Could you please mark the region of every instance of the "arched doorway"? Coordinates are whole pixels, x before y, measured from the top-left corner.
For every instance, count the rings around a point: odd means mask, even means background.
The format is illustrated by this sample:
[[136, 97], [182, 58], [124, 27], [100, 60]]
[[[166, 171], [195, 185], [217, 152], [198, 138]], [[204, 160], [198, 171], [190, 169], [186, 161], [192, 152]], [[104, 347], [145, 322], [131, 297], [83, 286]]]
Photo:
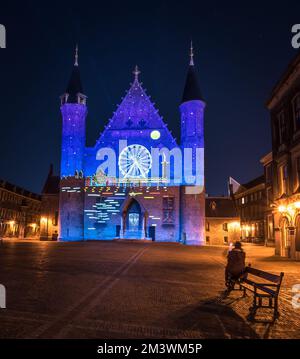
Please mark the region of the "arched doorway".
[[129, 239], [140, 239], [145, 238], [145, 211], [141, 207], [138, 201], [134, 199], [131, 199], [127, 206], [124, 209], [122, 217], [123, 221], [123, 237]]
[[281, 227], [280, 225], [281, 231], [281, 255], [285, 257], [287, 257], [289, 256], [290, 248], [290, 240], [288, 227], [289, 227], [288, 219], [287, 218], [283, 218], [281, 222]]

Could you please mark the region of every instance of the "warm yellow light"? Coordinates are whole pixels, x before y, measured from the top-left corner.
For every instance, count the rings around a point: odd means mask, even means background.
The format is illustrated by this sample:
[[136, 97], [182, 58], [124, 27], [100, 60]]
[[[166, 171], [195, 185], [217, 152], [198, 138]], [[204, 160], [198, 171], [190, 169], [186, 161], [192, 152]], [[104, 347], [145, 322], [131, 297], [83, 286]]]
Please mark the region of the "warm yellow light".
[[291, 206], [288, 206], [287, 209], [288, 213], [292, 215], [295, 213], [295, 209]]
[[240, 223], [238, 221], [234, 221], [229, 223], [229, 227], [238, 228], [240, 228]]
[[281, 204], [278, 208], [278, 211], [282, 213], [285, 212], [286, 212], [286, 207], [282, 205]]
[[43, 223], [47, 222], [47, 218], [46, 217], [42, 217], [41, 220]]
[[14, 222], [16, 221], [12, 220], [8, 222], [10, 223], [9, 224], [12, 226], [16, 223]]
[[300, 201], [294, 203], [295, 208], [299, 209], [300, 207]]
[[33, 228], [36, 228], [37, 224], [36, 223], [32, 223], [29, 225]]

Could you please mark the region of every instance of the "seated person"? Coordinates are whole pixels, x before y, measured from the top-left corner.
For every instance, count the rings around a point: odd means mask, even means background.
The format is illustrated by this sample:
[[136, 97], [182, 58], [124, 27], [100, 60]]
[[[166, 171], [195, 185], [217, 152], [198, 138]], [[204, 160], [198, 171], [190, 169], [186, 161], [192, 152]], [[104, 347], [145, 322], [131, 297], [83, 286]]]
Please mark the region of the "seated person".
[[240, 277], [243, 273], [245, 269], [245, 258], [246, 256], [244, 251], [243, 251], [241, 242], [237, 241], [234, 246], [234, 248], [230, 251], [229, 252], [227, 258], [227, 265], [225, 269], [225, 280], [226, 286], [229, 286], [229, 281], [234, 281], [240, 278]]

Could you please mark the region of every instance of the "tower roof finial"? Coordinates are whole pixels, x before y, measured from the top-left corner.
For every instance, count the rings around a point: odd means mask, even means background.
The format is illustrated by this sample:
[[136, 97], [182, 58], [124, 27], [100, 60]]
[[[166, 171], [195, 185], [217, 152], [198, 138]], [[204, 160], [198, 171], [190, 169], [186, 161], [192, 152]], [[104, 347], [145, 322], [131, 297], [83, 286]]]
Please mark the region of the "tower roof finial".
[[194, 58], [193, 60], [194, 55], [193, 50], [193, 43], [191, 39], [190, 52], [190, 66], [194, 66]]
[[74, 66], [78, 66], [78, 44], [76, 44], [75, 53], [75, 59]]
[[133, 72], [133, 73], [135, 77], [135, 81], [138, 81], [138, 77], [141, 72], [136, 64], [134, 71]]

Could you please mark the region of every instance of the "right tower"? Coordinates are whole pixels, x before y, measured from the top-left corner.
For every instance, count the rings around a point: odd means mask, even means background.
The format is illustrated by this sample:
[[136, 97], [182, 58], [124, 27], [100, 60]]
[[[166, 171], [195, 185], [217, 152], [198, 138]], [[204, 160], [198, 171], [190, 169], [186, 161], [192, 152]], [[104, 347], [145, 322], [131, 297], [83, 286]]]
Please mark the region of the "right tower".
[[205, 243], [204, 239], [205, 227], [205, 198], [204, 175], [204, 115], [205, 103], [202, 97], [198, 83], [194, 63], [193, 47], [191, 43], [190, 56], [190, 61], [185, 84], [182, 100], [180, 105], [181, 121], [181, 146], [184, 157], [183, 184], [181, 187], [181, 227], [182, 239], [186, 244], [201, 245]]

